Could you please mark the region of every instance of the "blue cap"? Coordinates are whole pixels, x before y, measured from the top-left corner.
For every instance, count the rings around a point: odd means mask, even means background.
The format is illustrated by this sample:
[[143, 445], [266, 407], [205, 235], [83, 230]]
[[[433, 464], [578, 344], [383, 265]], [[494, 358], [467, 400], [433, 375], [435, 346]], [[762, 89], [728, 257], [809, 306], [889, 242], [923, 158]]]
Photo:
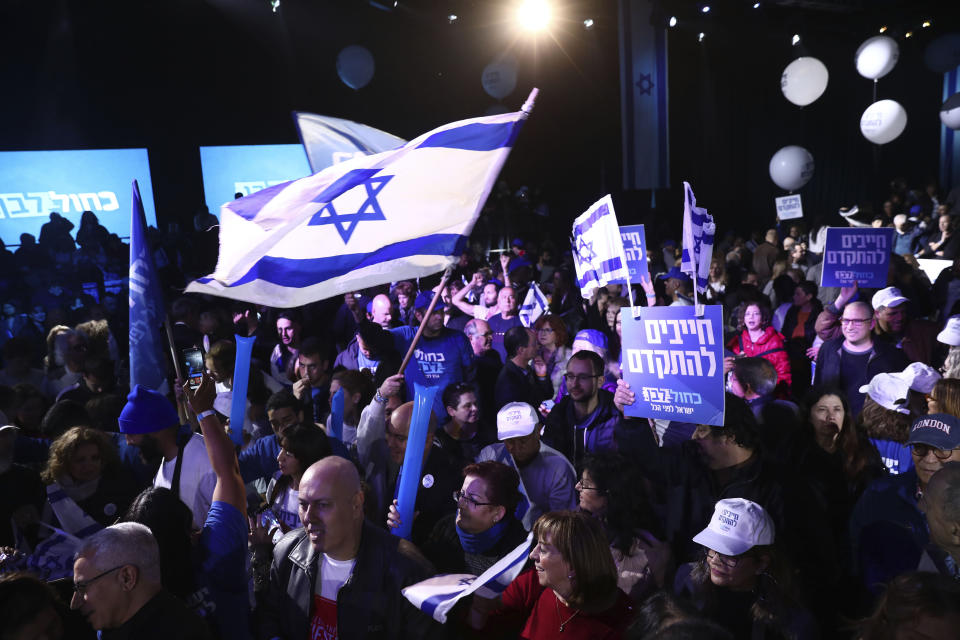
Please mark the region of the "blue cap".
[[913, 215], [919, 214], [922, 213], [923, 209], [921, 205], [917, 204], [915, 204], [910, 208], [909, 213]]
[[[417, 296], [414, 303], [414, 309], [418, 310], [421, 309], [426, 309], [430, 304], [434, 296], [434, 291], [422, 291]], [[441, 311], [445, 309], [446, 305], [442, 299], [438, 299], [433, 311]]]
[[667, 279], [674, 278], [678, 279], [682, 281], [692, 281], [688, 274], [682, 272], [679, 267], [674, 266], [667, 273], [657, 276], [661, 279]]
[[514, 238], [512, 242], [511, 246], [515, 246], [520, 248], [524, 248], [524, 243], [522, 239], [520, 238]]
[[676, 243], [673, 239], [668, 239], [663, 241], [662, 246], [665, 247], [676, 247]]
[[509, 262], [508, 269], [508, 273], [513, 273], [517, 269], [524, 267], [528, 267], [532, 264], [528, 260], [522, 257], [516, 257]]
[[180, 424], [179, 416], [171, 403], [161, 394], [137, 384], [127, 397], [127, 402], [120, 415], [118, 421], [120, 432], [126, 434], [142, 434], [153, 433]]
[[591, 329], [584, 329], [577, 332], [574, 338], [574, 341], [584, 341], [594, 346], [606, 350], [608, 347], [607, 337], [599, 331]]
[[943, 413], [922, 416], [913, 422], [907, 444], [925, 444], [946, 451], [952, 450], [960, 447], [960, 419], [952, 415]]

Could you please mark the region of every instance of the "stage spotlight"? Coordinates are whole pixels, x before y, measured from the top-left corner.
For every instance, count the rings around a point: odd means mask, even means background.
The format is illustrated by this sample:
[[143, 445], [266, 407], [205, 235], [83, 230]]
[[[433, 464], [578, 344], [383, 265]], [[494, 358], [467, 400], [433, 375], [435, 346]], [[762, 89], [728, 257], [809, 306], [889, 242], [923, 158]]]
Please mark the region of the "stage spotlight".
[[583, 21], [583, 25], [586, 30], [589, 30], [593, 28], [594, 24], [594, 20], [590, 18], [588, 18]]
[[458, 16], [455, 14], [449, 14], [447, 17], [448, 23], [451, 24], [455, 23], [458, 19]]
[[793, 46], [796, 46], [800, 41], [800, 37], [798, 34], [794, 34], [791, 41]]
[[677, 16], [671, 16], [668, 23], [670, 27], [674, 27], [677, 25], [678, 21], [676, 17]]
[[705, 14], [710, 12], [711, 8], [709, 5], [703, 5], [701, 9], [701, 12]]
[[753, 5], [753, 9], [759, 9], [761, 5], [761, 3], [759, 2], [755, 2]]
[[913, 31], [908, 31], [904, 34], [905, 38], [909, 38], [913, 36]]
[[546, 0], [524, 0], [520, 5], [517, 11], [517, 20], [524, 29], [531, 31], [538, 31], [543, 30], [548, 26], [551, 19], [551, 8], [549, 4]]
[[704, 38], [705, 38], [705, 34], [704, 32], [700, 32], [698, 36], [698, 42], [703, 42]]
[[270, 0], [270, 4], [272, 9], [272, 12], [275, 13], [278, 11], [280, 4], [280, 0]]
[[883, 26], [879, 29], [879, 33], [883, 34], [884, 33], [888, 30], [888, 28], [887, 26]]
[[931, 26], [931, 22], [928, 20], [924, 20], [922, 24], [923, 29], [924, 28], [928, 28]]

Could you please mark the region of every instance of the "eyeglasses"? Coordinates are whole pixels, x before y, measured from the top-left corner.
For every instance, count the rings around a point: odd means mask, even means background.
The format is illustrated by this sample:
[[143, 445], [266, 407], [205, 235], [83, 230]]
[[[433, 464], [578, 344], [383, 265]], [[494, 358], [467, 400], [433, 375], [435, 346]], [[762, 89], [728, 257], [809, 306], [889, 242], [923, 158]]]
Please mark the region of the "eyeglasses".
[[600, 375], [576, 374], [570, 373], [568, 372], [563, 375], [564, 380], [569, 383], [574, 382], [583, 383], [593, 379], [601, 377]]
[[537, 330], [539, 332], [549, 333], [553, 333], [554, 331], [552, 327], [548, 326], [544, 326]]
[[88, 580], [79, 582], [74, 582], [73, 589], [78, 595], [83, 595], [88, 587], [94, 582], [107, 575], [128, 565], [120, 565], [111, 569], [101, 573]]
[[921, 459], [926, 457], [931, 451], [937, 459], [943, 461], [948, 459], [956, 449], [945, 450], [925, 444], [918, 443], [912, 445], [912, 454]]
[[867, 318], [841, 318], [839, 322], [843, 325], [848, 325], [852, 324], [856, 326], [861, 326], [873, 320], [872, 316]]
[[578, 480], [575, 486], [575, 490], [579, 491], [590, 490], [596, 491], [599, 493], [604, 493], [604, 491], [597, 487], [592, 487], [584, 485], [582, 480]]
[[458, 505], [463, 499], [475, 508], [481, 506], [493, 506], [495, 503], [485, 502], [479, 502], [461, 490], [453, 492], [453, 499]]
[[735, 568], [745, 556], [741, 555], [737, 556], [730, 556], [708, 549], [706, 556], [708, 562], [712, 562], [721, 566], [731, 569]]

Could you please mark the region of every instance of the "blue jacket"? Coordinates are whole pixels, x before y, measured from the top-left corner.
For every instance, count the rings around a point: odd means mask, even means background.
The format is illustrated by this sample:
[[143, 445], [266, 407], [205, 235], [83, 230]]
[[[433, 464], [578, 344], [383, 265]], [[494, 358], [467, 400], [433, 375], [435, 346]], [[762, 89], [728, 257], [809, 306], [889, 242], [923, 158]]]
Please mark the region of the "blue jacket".
[[[554, 407], [546, 418], [543, 439], [545, 443], [563, 453], [577, 468], [586, 453], [602, 451], [614, 451], [630, 458], [639, 447], [636, 425], [624, 419], [613, 403], [613, 394], [605, 389], [598, 389], [598, 406], [590, 416], [578, 422], [574, 413], [573, 399], [569, 396], [564, 396]], [[640, 429], [647, 428], [643, 424]]]
[[905, 473], [881, 477], [869, 485], [855, 506], [850, 519], [850, 540], [854, 562], [865, 585], [876, 593], [881, 586], [900, 573], [915, 570], [923, 551], [929, 541], [929, 534], [925, 515], [919, 510], [917, 497], [918, 481], [915, 468]]

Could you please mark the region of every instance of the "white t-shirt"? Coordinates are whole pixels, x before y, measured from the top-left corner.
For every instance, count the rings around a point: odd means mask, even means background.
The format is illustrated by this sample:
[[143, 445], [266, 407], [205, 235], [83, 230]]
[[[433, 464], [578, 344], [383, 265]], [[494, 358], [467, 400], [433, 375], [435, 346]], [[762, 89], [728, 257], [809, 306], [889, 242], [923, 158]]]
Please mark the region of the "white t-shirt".
[[[209, 460], [202, 435], [194, 433], [184, 449], [184, 459], [181, 470], [179, 490], [180, 499], [190, 508], [193, 515], [193, 526], [198, 529], [203, 527], [212, 502], [212, 495], [217, 480]], [[164, 461], [158, 471], [153, 483], [154, 487], [171, 488], [177, 457], [168, 461]]]
[[[298, 491], [293, 489], [289, 484], [274, 498], [271, 508], [278, 520], [282, 522], [290, 530], [295, 529], [301, 526], [298, 509], [299, 505], [298, 498]], [[273, 478], [279, 478], [279, 471]]]
[[320, 575], [316, 585], [318, 595], [329, 600], [336, 601], [337, 595], [340, 589], [349, 578], [353, 568], [356, 562], [356, 558], [345, 561], [339, 561], [332, 558], [328, 554], [323, 554], [320, 570]]

